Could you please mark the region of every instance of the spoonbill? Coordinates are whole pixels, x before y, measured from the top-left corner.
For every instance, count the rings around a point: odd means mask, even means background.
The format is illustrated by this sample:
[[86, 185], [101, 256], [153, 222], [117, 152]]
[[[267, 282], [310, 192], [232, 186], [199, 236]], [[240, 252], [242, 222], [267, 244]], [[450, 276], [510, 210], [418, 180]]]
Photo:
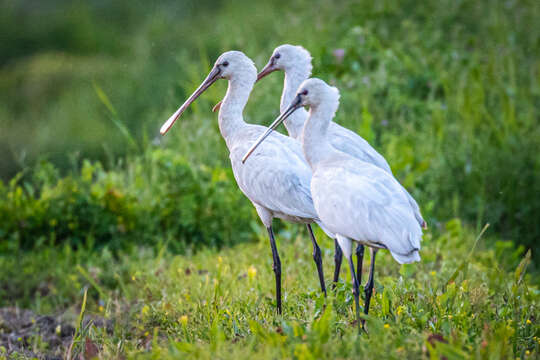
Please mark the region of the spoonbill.
[[421, 260], [419, 254], [422, 231], [411, 202], [396, 179], [389, 173], [371, 163], [360, 160], [332, 146], [330, 126], [339, 105], [339, 91], [319, 79], [313, 78], [303, 82], [292, 102], [253, 145], [243, 158], [244, 162], [253, 152], [273, 131], [282, 122], [301, 107], [308, 106], [310, 111], [301, 136], [303, 150], [313, 173], [311, 184], [311, 191], [317, 213], [329, 231], [334, 233], [350, 267], [357, 320], [359, 320], [359, 283], [355, 273], [352, 257], [352, 241], [369, 247], [371, 254], [370, 274], [364, 290], [365, 294], [364, 314], [368, 314], [374, 282], [375, 255], [379, 249], [388, 249], [396, 261], [401, 264], [414, 262]]
[[300, 143], [288, 137], [276, 132], [269, 137], [266, 144], [254, 154], [252, 159], [244, 164], [241, 160], [242, 155], [248, 150], [250, 145], [268, 129], [260, 125], [248, 124], [243, 119], [243, 111], [257, 77], [257, 70], [252, 61], [240, 51], [228, 51], [221, 55], [204, 81], [186, 101], [161, 127], [160, 132], [163, 136], [187, 108], [193, 102], [218, 79], [228, 79], [228, 88], [218, 115], [219, 129], [230, 153], [230, 159], [235, 179], [241, 190], [253, 204], [268, 233], [272, 252], [276, 286], [276, 300], [278, 313], [282, 313], [281, 294], [281, 263], [272, 228], [272, 218], [279, 218], [295, 223], [306, 223], [313, 247], [313, 257], [317, 267], [321, 289], [326, 295], [321, 253], [310, 224], [316, 222], [325, 230], [316, 214], [310, 191], [311, 170], [304, 157]]
[[[312, 58], [309, 52], [301, 46], [285, 44], [276, 47], [268, 62], [258, 75], [257, 81], [275, 71], [284, 71], [285, 76], [279, 111], [283, 112], [292, 101], [300, 84], [311, 76], [312, 66]], [[333, 147], [358, 159], [372, 164], [392, 175], [391, 169], [384, 157], [380, 154], [364, 139], [354, 132], [331, 121], [328, 130], [329, 141]], [[300, 108], [283, 121], [289, 135], [296, 140], [300, 139], [308, 114], [305, 109]], [[426, 224], [421, 214], [418, 204], [405, 188], [400, 185], [413, 208], [415, 217], [421, 226], [425, 228]], [[342, 255], [336, 239], [335, 242], [335, 260], [334, 283], [338, 281], [342, 259]], [[358, 244], [356, 251], [358, 276], [361, 277], [364, 248], [362, 244]]]

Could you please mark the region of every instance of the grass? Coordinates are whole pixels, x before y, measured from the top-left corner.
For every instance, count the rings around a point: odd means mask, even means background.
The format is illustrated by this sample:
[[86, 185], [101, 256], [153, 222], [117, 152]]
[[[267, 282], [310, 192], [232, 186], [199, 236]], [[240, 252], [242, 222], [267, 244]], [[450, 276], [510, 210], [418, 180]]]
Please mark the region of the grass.
[[[218, 251], [209, 248], [194, 255], [173, 255], [167, 251], [140, 248], [116, 257], [107, 251], [90, 256], [85, 250], [73, 251], [68, 248], [25, 254], [16, 260], [21, 266], [19, 273], [5, 271], [13, 268], [13, 259], [0, 258], [0, 278], [27, 289], [24, 302], [16, 302], [39, 313], [63, 310], [63, 315], [81, 330], [81, 304], [86, 305], [86, 314], [111, 320], [114, 325], [110, 331], [91, 324], [78, 334], [78, 341], [70, 350], [73, 357], [88, 350], [86, 338], [98, 348], [98, 358], [254, 358], [346, 358], [350, 357], [407, 358], [490, 359], [537, 358], [540, 350], [540, 328], [538, 321], [540, 294], [537, 274], [526, 272], [530, 257], [507, 242], [493, 243], [461, 226], [459, 220], [453, 219], [440, 231], [429, 231], [423, 240], [422, 263], [398, 266], [387, 252], [381, 252], [376, 267], [375, 293], [367, 322], [368, 334], [357, 334], [350, 282], [346, 265], [342, 268], [341, 281], [325, 300], [320, 291], [307, 234], [295, 227], [281, 231], [278, 244], [283, 266], [284, 311], [282, 317], [275, 313], [274, 286], [270, 250], [261, 227], [258, 242], [238, 245]], [[332, 242], [319, 232], [323, 250], [326, 279], [330, 281], [333, 261]], [[41, 290], [28, 288], [26, 273], [33, 273]], [[368, 267], [365, 263], [364, 278]]]
[[[112, 2], [0, 2], [0, 81], [0, 254], [0, 313], [26, 313], [25, 332], [14, 338], [11, 324], [0, 320], [0, 340], [12, 346], [10, 357], [57, 356], [115, 358], [343, 358], [347, 357], [481, 359], [539, 358], [538, 338], [540, 203], [540, 26], [540, 1], [487, 0], [439, 1], [341, 1], [338, 7], [332, 1], [166, 1], [153, 4], [123, 0]], [[224, 95], [226, 84], [221, 80], [196, 102], [166, 138], [157, 137], [159, 127], [201, 81], [220, 52], [241, 49], [261, 68], [277, 44], [302, 44], [314, 55], [314, 75], [340, 88], [342, 97], [336, 121], [359, 133], [387, 158], [397, 178], [416, 197], [429, 224], [420, 265], [399, 266], [386, 254], [378, 257], [375, 295], [367, 335], [357, 335], [347, 265], [342, 269], [342, 280], [326, 299], [321, 296], [307, 235], [293, 225], [278, 225], [279, 249], [283, 260], [284, 315], [275, 315], [270, 249], [250, 204], [237, 189], [211, 107]], [[255, 86], [244, 115], [247, 122], [268, 124], [277, 115], [282, 76], [274, 74]], [[330, 280], [333, 244], [328, 239], [322, 240], [326, 278]], [[31, 319], [50, 322], [47, 335]], [[335, 48], [345, 51], [342, 60], [333, 55]], [[486, 222], [492, 225], [479, 237]], [[0, 348], [1, 360], [9, 349]]]

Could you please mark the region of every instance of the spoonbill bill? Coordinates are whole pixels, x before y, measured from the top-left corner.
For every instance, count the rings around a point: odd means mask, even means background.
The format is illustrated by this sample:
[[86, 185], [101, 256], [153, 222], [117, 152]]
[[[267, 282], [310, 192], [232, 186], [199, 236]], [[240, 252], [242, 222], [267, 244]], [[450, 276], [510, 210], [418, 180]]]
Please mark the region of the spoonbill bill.
[[161, 127], [160, 132], [163, 136], [187, 108], [193, 102], [218, 79], [228, 79], [228, 88], [218, 115], [219, 129], [230, 153], [230, 159], [234, 175], [238, 185], [254, 206], [268, 233], [272, 252], [276, 286], [276, 300], [278, 313], [282, 313], [281, 294], [281, 263], [272, 228], [272, 218], [279, 218], [295, 223], [306, 223], [313, 247], [313, 257], [317, 267], [321, 289], [326, 295], [321, 253], [310, 224], [316, 222], [325, 230], [317, 217], [310, 192], [311, 170], [304, 157], [300, 143], [289, 137], [274, 132], [246, 164], [241, 161], [242, 156], [256, 139], [268, 129], [266, 127], [246, 123], [243, 119], [243, 111], [257, 77], [257, 70], [252, 61], [240, 51], [227, 51], [219, 57], [205, 80], [186, 101]]
[[310, 111], [301, 136], [303, 151], [313, 171], [311, 191], [317, 213], [329, 231], [335, 234], [340, 247], [349, 262], [353, 287], [357, 320], [359, 320], [359, 283], [355, 273], [352, 257], [352, 241], [369, 247], [371, 254], [370, 274], [364, 290], [365, 294], [364, 314], [368, 314], [374, 282], [375, 255], [379, 249], [388, 249], [396, 261], [402, 264], [421, 260], [419, 254], [422, 231], [411, 202], [396, 179], [389, 173], [371, 163], [360, 160], [332, 146], [330, 127], [339, 105], [339, 91], [319, 79], [312, 78], [303, 82], [292, 102], [253, 145], [243, 158], [245, 161], [253, 152], [273, 131], [282, 122], [301, 107], [308, 106]]
[[[284, 112], [294, 98], [299, 85], [311, 76], [312, 66], [312, 58], [309, 52], [301, 46], [286, 44], [276, 47], [268, 62], [258, 75], [257, 81], [275, 71], [281, 71], [285, 73], [284, 82], [279, 111]], [[356, 133], [332, 121], [328, 130], [329, 141], [333, 147], [358, 159], [372, 164], [392, 175], [391, 169], [384, 157], [380, 154], [364, 139]], [[289, 135], [299, 141], [308, 115], [306, 109], [300, 108], [283, 121]], [[413, 208], [415, 217], [421, 226], [425, 228], [426, 224], [421, 214], [418, 204], [404, 187], [401, 187]], [[338, 281], [342, 258], [339, 246], [335, 239], [335, 260], [334, 283]], [[358, 276], [361, 277], [364, 248], [362, 244], [358, 244], [356, 251]]]

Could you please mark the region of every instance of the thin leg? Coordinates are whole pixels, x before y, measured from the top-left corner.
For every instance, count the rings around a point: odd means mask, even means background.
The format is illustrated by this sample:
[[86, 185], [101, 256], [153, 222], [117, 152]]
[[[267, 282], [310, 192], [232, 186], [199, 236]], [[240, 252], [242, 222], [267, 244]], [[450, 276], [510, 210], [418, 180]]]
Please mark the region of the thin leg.
[[321, 289], [325, 296], [327, 295], [326, 290], [323, 270], [321, 252], [320, 248], [317, 243], [315, 238], [310, 224], [307, 224], [307, 228], [311, 238], [313, 246], [313, 258], [316, 264], [319, 278], [320, 282]]
[[267, 230], [270, 238], [270, 242], [272, 251], [273, 261], [273, 270], [275, 274], [276, 290], [276, 298], [278, 314], [282, 314], [281, 291], [281, 264], [279, 255], [277, 249], [273, 232], [271, 225]]
[[339, 275], [342, 262], [342, 259], [343, 255], [342, 250], [338, 243], [337, 239], [334, 240], [335, 244], [335, 255], [334, 253], [335, 268], [333, 282], [334, 283], [332, 287], [333, 288], [335, 288], [335, 284], [339, 281]]
[[358, 244], [356, 249], [357, 263], [357, 269], [356, 267], [357, 274], [357, 278], [360, 285], [362, 281], [362, 270], [364, 253], [365, 249], [363, 244]]
[[[367, 315], [369, 311], [370, 301], [372, 295], [374, 284], [374, 271], [376, 252], [377, 254], [378, 249], [370, 248], [371, 257], [370, 268], [369, 278], [367, 283], [366, 284], [364, 289], [365, 293], [365, 298], [364, 313]], [[364, 320], [361, 325], [364, 326]]]
[[359, 283], [355, 273], [353, 260], [351, 255], [348, 260], [349, 260], [349, 264], [353, 286], [353, 294], [355, 302], [356, 317], [358, 329], [360, 332], [360, 325], [359, 304]]

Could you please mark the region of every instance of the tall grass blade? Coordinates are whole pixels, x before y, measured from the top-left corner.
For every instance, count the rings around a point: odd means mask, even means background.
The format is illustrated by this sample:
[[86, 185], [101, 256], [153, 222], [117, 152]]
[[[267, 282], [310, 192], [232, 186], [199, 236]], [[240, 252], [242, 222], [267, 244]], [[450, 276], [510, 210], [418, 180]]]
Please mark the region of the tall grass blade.
[[471, 249], [468, 255], [461, 263], [448, 280], [445, 285], [445, 289], [450, 283], [454, 282], [457, 277], [461, 272], [466, 273], [466, 269], [469, 263], [475, 249], [480, 239], [491, 224], [487, 223], [485, 225], [479, 234], [476, 238], [472, 248]]
[[106, 293], [88, 273], [86, 270], [79, 265], [77, 265], [77, 269], [82, 276], [97, 290], [99, 294], [101, 299], [107, 299], [108, 297]]
[[110, 114], [110, 118], [113, 123], [119, 130], [129, 144], [133, 149], [138, 149], [138, 146], [134, 138], [131, 134], [129, 130], [121, 121], [115, 108], [110, 100], [106, 94], [99, 85], [95, 82], [93, 82], [93, 86], [96, 93], [99, 99], [107, 109]]

